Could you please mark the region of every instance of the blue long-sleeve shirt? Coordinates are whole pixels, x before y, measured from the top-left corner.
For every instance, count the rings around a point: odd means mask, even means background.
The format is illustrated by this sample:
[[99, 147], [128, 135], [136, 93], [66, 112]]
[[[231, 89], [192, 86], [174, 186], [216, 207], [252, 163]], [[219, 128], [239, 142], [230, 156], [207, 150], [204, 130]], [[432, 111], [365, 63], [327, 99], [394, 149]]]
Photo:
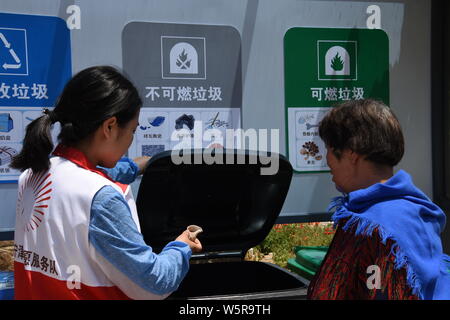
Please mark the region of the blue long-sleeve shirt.
[[[150, 246], [145, 243], [132, 217], [130, 208], [122, 195], [111, 186], [105, 186], [97, 192], [92, 203], [89, 230], [89, 241], [102, 257], [127, 277], [131, 282], [121, 280], [115, 284], [127, 294], [127, 286], [137, 285], [144, 290], [134, 298], [148, 298], [154, 295], [164, 297], [176, 290], [187, 273], [189, 268], [189, 262], [192, 252], [190, 248], [186, 243], [179, 241], [173, 241], [167, 244], [160, 254], [155, 254]], [[127, 158], [122, 158], [113, 169], [102, 168], [113, 180], [123, 183], [128, 184], [134, 181], [138, 174], [138, 167], [133, 161]]]

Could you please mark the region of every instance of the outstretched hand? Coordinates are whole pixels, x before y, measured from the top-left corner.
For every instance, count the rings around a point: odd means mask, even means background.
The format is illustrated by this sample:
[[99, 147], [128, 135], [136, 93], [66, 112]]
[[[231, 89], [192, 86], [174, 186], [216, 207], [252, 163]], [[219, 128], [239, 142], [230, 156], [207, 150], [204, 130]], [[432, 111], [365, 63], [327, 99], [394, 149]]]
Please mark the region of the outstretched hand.
[[190, 240], [189, 235], [189, 231], [185, 230], [183, 233], [178, 236], [175, 240], [177, 241], [181, 241], [187, 243], [193, 252], [198, 252], [202, 251], [202, 247], [201, 243], [197, 238], [193, 241]]
[[141, 156], [139, 157], [133, 159], [133, 160], [138, 166], [139, 172], [138, 170], [138, 175], [144, 174], [143, 173], [145, 169], [147, 164], [151, 157], [147, 156]]

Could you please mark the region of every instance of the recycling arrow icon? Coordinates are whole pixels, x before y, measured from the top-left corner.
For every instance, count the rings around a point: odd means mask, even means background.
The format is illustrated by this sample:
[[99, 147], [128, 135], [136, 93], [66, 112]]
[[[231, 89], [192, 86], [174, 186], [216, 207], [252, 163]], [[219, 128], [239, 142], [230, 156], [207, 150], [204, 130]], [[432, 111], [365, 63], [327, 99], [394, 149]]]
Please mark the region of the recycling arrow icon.
[[10, 44], [4, 35], [4, 34], [0, 32], [0, 39], [3, 43], [3, 44], [7, 50], [8, 49], [10, 54], [16, 63], [17, 64], [9, 64], [5, 62], [2, 66], [4, 70], [13, 69], [19, 69], [21, 66], [21, 62], [19, 58], [15, 52], [13, 48], [11, 48], [11, 42]]

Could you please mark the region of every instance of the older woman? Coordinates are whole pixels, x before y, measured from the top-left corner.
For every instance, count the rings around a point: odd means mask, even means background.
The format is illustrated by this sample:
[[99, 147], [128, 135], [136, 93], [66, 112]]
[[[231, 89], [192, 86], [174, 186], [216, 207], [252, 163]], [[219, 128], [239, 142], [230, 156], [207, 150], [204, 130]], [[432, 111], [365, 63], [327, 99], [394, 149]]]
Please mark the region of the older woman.
[[444, 227], [446, 218], [442, 210], [414, 185], [410, 176], [405, 171], [401, 170], [394, 174], [393, 168], [402, 158], [404, 151], [404, 141], [400, 124], [391, 110], [381, 102], [370, 100], [358, 100], [344, 103], [332, 109], [320, 123], [319, 133], [327, 148], [327, 163], [331, 170], [332, 180], [343, 196], [335, 198], [330, 205], [330, 209], [335, 208], [332, 218], [337, 228], [335, 236], [320, 269], [312, 280], [308, 292], [308, 298], [313, 299], [450, 299], [450, 257], [443, 254], [440, 234]]

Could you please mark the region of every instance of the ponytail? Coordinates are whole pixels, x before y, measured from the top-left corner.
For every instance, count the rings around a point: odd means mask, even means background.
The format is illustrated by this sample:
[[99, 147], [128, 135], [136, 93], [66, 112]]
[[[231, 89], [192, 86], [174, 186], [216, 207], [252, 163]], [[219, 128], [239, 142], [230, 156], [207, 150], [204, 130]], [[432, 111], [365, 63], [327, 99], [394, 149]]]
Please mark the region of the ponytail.
[[44, 111], [44, 115], [32, 121], [27, 127], [22, 149], [19, 154], [13, 157], [10, 167], [22, 171], [31, 168], [33, 172], [37, 173], [38, 172], [47, 171], [50, 165], [49, 156], [53, 149], [53, 144], [50, 131], [52, 123], [56, 122], [55, 116], [53, 112], [46, 109]]
[[22, 151], [12, 159], [11, 167], [23, 171], [30, 168], [35, 172], [47, 171], [50, 165], [49, 156], [53, 149], [53, 145], [50, 130], [53, 123], [60, 122], [61, 130], [58, 136], [58, 143], [67, 146], [75, 146], [95, 132], [100, 125], [107, 119], [116, 116], [119, 126], [123, 127], [137, 115], [142, 105], [142, 101], [137, 90], [132, 83], [115, 68], [108, 66], [95, 66], [83, 70], [76, 74], [66, 85], [55, 106], [54, 111], [44, 110], [44, 115], [30, 123], [27, 127]]

